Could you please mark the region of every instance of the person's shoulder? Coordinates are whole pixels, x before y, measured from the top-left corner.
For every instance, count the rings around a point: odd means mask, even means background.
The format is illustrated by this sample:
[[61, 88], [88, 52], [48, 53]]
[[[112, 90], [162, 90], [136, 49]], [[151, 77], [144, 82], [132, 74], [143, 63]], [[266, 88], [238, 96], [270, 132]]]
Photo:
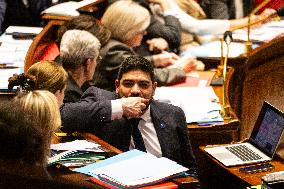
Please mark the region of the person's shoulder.
[[115, 95], [116, 96], [114, 92], [108, 91], [94, 86], [90, 86], [84, 93], [83, 97], [84, 95], [84, 97], [92, 95], [90, 96], [93, 96], [94, 95], [98, 97], [98, 98], [101, 97], [105, 98], [106, 99], [115, 99]]

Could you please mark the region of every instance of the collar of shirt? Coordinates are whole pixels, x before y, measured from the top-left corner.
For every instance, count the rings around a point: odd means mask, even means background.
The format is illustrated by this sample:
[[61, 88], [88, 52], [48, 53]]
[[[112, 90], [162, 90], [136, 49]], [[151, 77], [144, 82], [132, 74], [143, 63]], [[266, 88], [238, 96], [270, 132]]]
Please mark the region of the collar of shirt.
[[146, 122], [151, 119], [150, 110], [150, 105], [143, 115], [142, 114], [140, 118]]

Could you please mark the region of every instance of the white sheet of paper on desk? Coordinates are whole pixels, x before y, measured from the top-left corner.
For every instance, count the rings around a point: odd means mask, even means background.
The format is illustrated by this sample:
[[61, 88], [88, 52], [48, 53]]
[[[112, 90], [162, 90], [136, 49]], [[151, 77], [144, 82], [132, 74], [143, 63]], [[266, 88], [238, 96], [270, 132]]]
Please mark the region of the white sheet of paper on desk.
[[29, 47], [31, 44], [33, 40], [31, 39], [26, 40], [20, 39], [15, 39], [11, 36], [13, 35], [7, 35], [5, 32], [2, 36], [1, 34], [0, 41], [0, 42], [4, 43], [17, 45], [21, 45], [25, 47]]
[[3, 42], [1, 46], [0, 47], [0, 63], [9, 65], [10, 66], [24, 67], [24, 63], [25, 57], [27, 53], [29, 46], [30, 42], [27, 46], [27, 44], [21, 44], [9, 43]]
[[[253, 28], [251, 28], [250, 35], [250, 39], [255, 41], [266, 42], [271, 40], [279, 35], [284, 33], [284, 20], [280, 20], [282, 21], [275, 21], [264, 24], [259, 27]], [[247, 40], [247, 29], [240, 29], [233, 32], [233, 38], [245, 41]]]
[[219, 101], [212, 87], [160, 87], [156, 89], [154, 98], [160, 101], [169, 103], [182, 108], [185, 113], [187, 123], [198, 122], [223, 121], [223, 120], [219, 113], [221, 107], [219, 103], [216, 103]]
[[[116, 183], [120, 186], [135, 188], [139, 186], [143, 186], [143, 185], [155, 182], [160, 181], [173, 175], [187, 171], [188, 169], [184, 167], [169, 159], [163, 157], [159, 158], [149, 153], [144, 152], [140, 155], [136, 155], [120, 161], [113, 161], [112, 163], [106, 164], [102, 161], [98, 163], [96, 168], [88, 171], [90, 174], [94, 174], [99, 176], [103, 176], [107, 179], [112, 180], [112, 182]], [[137, 150], [133, 150], [124, 153], [136, 153]], [[99, 166], [100, 163], [103, 166]]]
[[41, 12], [43, 13], [40, 14], [47, 14], [63, 16], [78, 16], [81, 14], [76, 10], [79, 8], [95, 2], [98, 0], [82, 0], [84, 1], [77, 2], [71, 1], [58, 4], [48, 8]]
[[43, 28], [41, 27], [34, 27], [18, 26], [9, 26], [5, 31], [5, 33], [7, 33], [11, 34], [15, 32], [19, 33], [23, 33], [38, 34], [42, 31]]
[[[221, 55], [221, 42], [219, 41], [213, 41], [201, 45], [199, 46], [193, 47], [184, 52], [183, 52], [181, 56], [185, 56], [188, 54], [193, 55], [197, 57], [220, 57]], [[240, 43], [232, 42], [229, 47], [229, 57], [234, 58], [232, 57], [237, 57], [243, 53], [244, 53], [245, 48], [244, 44]], [[225, 42], [223, 45], [223, 51], [225, 57], [227, 50], [227, 48]]]
[[13, 74], [18, 74], [23, 73], [23, 69], [21, 68], [15, 68], [13, 69], [0, 69], [0, 88], [1, 90], [6, 89], [4, 90], [8, 89], [8, 81], [9, 77], [13, 76]]
[[100, 146], [100, 145], [94, 142], [92, 142], [84, 140], [74, 140], [76, 141], [62, 143], [54, 144], [51, 145], [51, 149], [56, 150], [70, 150], [85, 151], [89, 151], [102, 152], [104, 151], [99, 148]]

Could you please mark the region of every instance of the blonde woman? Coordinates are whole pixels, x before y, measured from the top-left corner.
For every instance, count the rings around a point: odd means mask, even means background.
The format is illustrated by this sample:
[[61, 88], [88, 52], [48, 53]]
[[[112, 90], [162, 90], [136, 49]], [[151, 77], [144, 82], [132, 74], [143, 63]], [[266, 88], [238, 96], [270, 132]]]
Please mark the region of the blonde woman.
[[42, 61], [34, 64], [28, 69], [27, 74], [28, 78], [24, 74], [18, 75], [14, 75], [13, 77], [9, 78], [9, 84], [8, 88], [11, 90], [14, 86], [21, 86], [21, 85], [25, 80], [32, 81], [31, 85], [33, 85], [33, 89], [40, 90], [47, 90], [54, 94], [57, 99], [59, 107], [63, 104], [64, 94], [66, 86], [68, 74], [67, 73], [62, 66], [53, 61]]
[[[47, 158], [50, 153], [50, 149], [51, 137], [54, 130], [58, 128], [61, 124], [59, 109], [56, 97], [51, 92], [38, 90], [34, 91], [21, 90], [15, 98], [9, 101], [1, 102], [0, 109], [0, 146], [1, 144], [0, 153], [0, 172], [6, 175], [18, 175], [24, 177], [31, 177], [43, 179], [50, 179], [50, 175], [46, 172]], [[24, 84], [27, 88], [30, 84], [24, 81], [23, 86]]]
[[[140, 45], [146, 30], [150, 23], [150, 14], [147, 9], [132, 1], [124, 0], [120, 0], [110, 5], [104, 14], [101, 20], [102, 24], [111, 31], [111, 38], [108, 43], [101, 48], [100, 53], [102, 60], [98, 63], [94, 77], [95, 86], [112, 91], [115, 91], [115, 80], [117, 76], [118, 70], [122, 62], [128, 57], [136, 54], [132, 49]], [[146, 58], [151, 61], [151, 63], [155, 65], [155, 75], [159, 85], [165, 85], [174, 83], [184, 81], [185, 77], [185, 71], [189, 71], [188, 64], [180, 69], [176, 68], [164, 68], [174, 63], [179, 57], [173, 53], [164, 53], [162, 54], [154, 55]]]

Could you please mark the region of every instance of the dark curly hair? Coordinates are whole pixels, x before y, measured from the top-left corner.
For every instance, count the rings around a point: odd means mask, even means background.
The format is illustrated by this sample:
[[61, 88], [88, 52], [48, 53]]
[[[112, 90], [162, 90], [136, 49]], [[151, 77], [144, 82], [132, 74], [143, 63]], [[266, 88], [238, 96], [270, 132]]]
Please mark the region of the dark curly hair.
[[111, 32], [105, 27], [101, 24], [99, 20], [97, 20], [94, 16], [88, 15], [82, 15], [75, 17], [69, 21], [65, 22], [62, 26], [61, 25], [57, 33], [57, 43], [60, 44], [63, 35], [67, 30], [71, 30], [75, 29], [80, 30], [84, 30], [89, 32], [94, 35], [98, 39], [101, 44], [101, 46], [104, 46], [109, 40], [111, 36]]
[[35, 77], [26, 75], [24, 74], [14, 74], [13, 76], [8, 79], [9, 84], [8, 85], [8, 90], [10, 90], [11, 91], [15, 86], [19, 86], [18, 91], [33, 91], [35, 88]]
[[128, 72], [131, 71], [136, 70], [140, 70], [145, 72], [150, 75], [152, 82], [155, 82], [154, 68], [151, 62], [141, 56], [135, 55], [134, 55], [126, 58], [122, 63], [118, 73], [117, 79], [120, 80], [121, 80], [123, 74]]

